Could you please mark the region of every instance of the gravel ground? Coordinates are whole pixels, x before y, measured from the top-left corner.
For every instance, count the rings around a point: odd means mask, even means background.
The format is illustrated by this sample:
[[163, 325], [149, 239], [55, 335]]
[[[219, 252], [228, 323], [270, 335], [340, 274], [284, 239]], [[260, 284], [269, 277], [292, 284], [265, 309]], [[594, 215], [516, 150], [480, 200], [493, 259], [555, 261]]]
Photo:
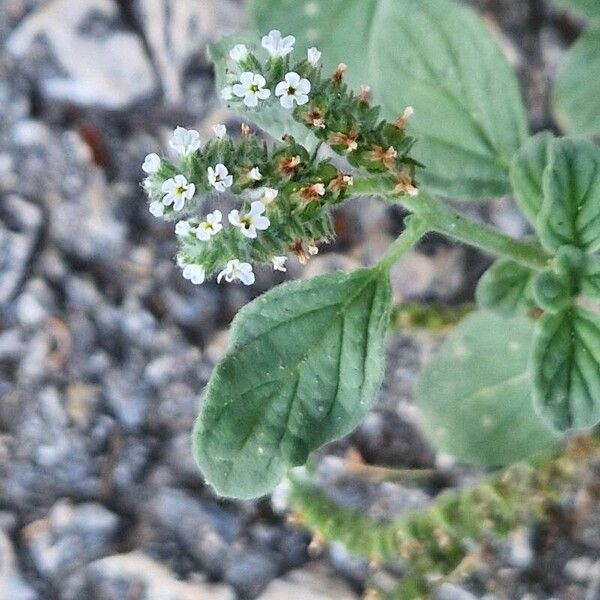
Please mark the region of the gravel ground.
[[[189, 436], [203, 387], [227, 343], [226, 325], [242, 304], [282, 279], [270, 273], [260, 273], [255, 289], [210, 284], [197, 288], [182, 279], [173, 259], [175, 244], [171, 229], [150, 217], [139, 186], [142, 157], [165, 144], [174, 124], [193, 126], [206, 135], [219, 120], [235, 128], [240, 123], [219, 106], [204, 48], [208, 41], [239, 29], [245, 20], [242, 3], [231, 0], [2, 0], [0, 7], [0, 262], [0, 600], [245, 600], [315, 600], [359, 598], [370, 567], [335, 545], [316, 554], [309, 551], [309, 536], [276, 513], [267, 499], [252, 503], [221, 502], [206, 488], [190, 454]], [[371, 463], [399, 467], [443, 467], [449, 482], [460, 486], [478, 474], [443, 460], [423, 441], [414, 424], [411, 396], [416, 375], [440, 340], [425, 332], [413, 337], [391, 336], [387, 378], [376, 408], [353, 435], [319, 453], [320, 474], [340, 500], [384, 517], [429, 504], [433, 490], [407, 489], [396, 483], [339, 482], [349, 448]], [[443, 586], [439, 599], [504, 598], [593, 600], [600, 597], [600, 510], [596, 506], [582, 523], [560, 520], [542, 529], [519, 531], [487, 561], [488, 567], [465, 584]], [[537, 0], [477, 0], [523, 80], [534, 130], [553, 125], [547, 106], [548, 88], [566, 47], [578, 34], [581, 24]], [[489, 259], [431, 236], [393, 272], [396, 301], [418, 299], [453, 304], [472, 299], [474, 284]], [[371, 263], [401, 226], [401, 215], [373, 200], [350, 204], [338, 216], [339, 241], [304, 269], [290, 268], [290, 278]], [[489, 219], [512, 233], [523, 234], [524, 224], [508, 200], [485, 209]], [[393, 565], [375, 576], [388, 583], [400, 577]]]

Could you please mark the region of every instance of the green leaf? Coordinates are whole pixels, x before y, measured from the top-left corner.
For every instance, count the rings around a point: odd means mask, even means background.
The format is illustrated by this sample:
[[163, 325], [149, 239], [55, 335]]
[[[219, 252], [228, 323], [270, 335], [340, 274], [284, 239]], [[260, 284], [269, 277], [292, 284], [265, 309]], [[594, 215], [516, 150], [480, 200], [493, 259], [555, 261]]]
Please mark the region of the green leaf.
[[572, 245], [588, 252], [594, 252], [600, 248], [600, 149], [591, 140], [562, 138], [553, 141], [551, 149], [551, 159], [543, 178], [544, 200], [538, 219], [538, 233], [543, 244], [549, 251], [555, 251], [565, 245]]
[[593, 255], [595, 256], [587, 256], [583, 269], [581, 287], [582, 285], [582, 293], [590, 298], [596, 299], [600, 298], [600, 256]]
[[[600, 134], [600, 103], [598, 99], [600, 95], [600, 28], [596, 28], [585, 32], [569, 51], [560, 69], [552, 98], [553, 108], [557, 121], [566, 132], [577, 134]], [[600, 8], [600, 2], [595, 4]]]
[[211, 376], [194, 434], [194, 454], [207, 480], [221, 495], [249, 499], [265, 494], [275, 487], [290, 467], [304, 464], [310, 452], [327, 442], [345, 435], [357, 425], [371, 406], [382, 379], [384, 362], [384, 335], [389, 321], [391, 294], [388, 274], [378, 269], [363, 269], [350, 274], [332, 274], [279, 286], [245, 307], [234, 321], [230, 350]]
[[542, 186], [543, 174], [549, 160], [550, 145], [554, 137], [551, 132], [541, 132], [527, 140], [523, 146], [514, 156], [511, 167], [511, 181], [518, 206], [529, 220], [534, 227], [543, 202], [543, 190]]
[[596, 0], [553, 0], [555, 4], [567, 9], [571, 9], [577, 12], [587, 16], [593, 19], [600, 19], [600, 3]]
[[485, 310], [470, 315], [448, 338], [422, 374], [417, 386], [415, 400], [422, 416], [421, 421], [428, 437], [437, 448], [467, 462], [488, 466], [506, 465], [551, 447], [558, 439], [535, 413], [531, 398], [531, 379], [527, 366], [533, 332], [532, 322], [524, 317], [505, 319]]
[[513, 261], [502, 259], [495, 262], [489, 270], [483, 275], [478, 284], [476, 292], [476, 297], [478, 304], [481, 308], [490, 309], [502, 315], [509, 316], [519, 313], [526, 313], [535, 306], [532, 295], [532, 282], [535, 274], [532, 270]]
[[534, 375], [534, 398], [536, 406], [542, 416], [555, 428], [560, 431], [593, 427], [600, 421], [600, 317], [578, 308], [573, 308], [554, 315], [545, 315], [539, 323], [532, 356], [532, 368]]
[[309, 2], [294, 0], [253, 0], [250, 5], [255, 24], [261, 32], [276, 27], [297, 36], [301, 51], [314, 44], [323, 49], [325, 68], [331, 68], [341, 62], [348, 64], [348, 80], [351, 85], [367, 84], [372, 87], [374, 101], [383, 107], [384, 117], [396, 118], [406, 106], [411, 105], [417, 109], [410, 122], [410, 133], [418, 138], [415, 157], [427, 166], [421, 179], [428, 189], [456, 198], [478, 199], [506, 194], [510, 189], [508, 172], [511, 158], [527, 137], [526, 115], [515, 75], [481, 19], [471, 10], [451, 0], [313, 0]]
[[[263, 106], [260, 110], [253, 110], [245, 109], [239, 113], [245, 119], [253, 123], [276, 139], [280, 139], [286, 133], [293, 136], [298, 143], [302, 145], [310, 151], [318, 146], [318, 141], [308, 128], [296, 122], [293, 118], [291, 112], [282, 108], [279, 104], [272, 103], [267, 106]], [[217, 90], [221, 90], [226, 84], [226, 61], [229, 51], [235, 44], [244, 43], [250, 48], [256, 48], [259, 41], [255, 34], [245, 33], [223, 38], [208, 46], [208, 57], [214, 64]]]

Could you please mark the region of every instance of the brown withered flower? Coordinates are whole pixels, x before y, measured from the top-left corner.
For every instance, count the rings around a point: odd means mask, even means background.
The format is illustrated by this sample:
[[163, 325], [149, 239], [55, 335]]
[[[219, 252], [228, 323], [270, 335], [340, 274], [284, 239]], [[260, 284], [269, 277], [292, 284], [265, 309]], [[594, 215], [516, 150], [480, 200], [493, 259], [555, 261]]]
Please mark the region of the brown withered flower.
[[326, 189], [323, 183], [316, 183], [308, 186], [302, 187], [299, 192], [302, 199], [307, 203], [317, 200], [325, 194]]
[[294, 156], [285, 156], [280, 160], [279, 165], [279, 170], [281, 174], [287, 177], [293, 176], [301, 162], [301, 159], [299, 155]]
[[395, 127], [401, 130], [405, 129], [409, 119], [414, 113], [414, 108], [408, 105], [398, 119], [394, 123]]
[[349, 175], [339, 172], [337, 176], [329, 184], [327, 188], [335, 194], [338, 194], [349, 187], [353, 185], [353, 177]]
[[243, 139], [247, 139], [250, 135], [250, 127], [247, 123], [242, 123], [241, 128], [241, 136]]
[[359, 94], [358, 97], [360, 103], [368, 105], [370, 100], [371, 90], [372, 89], [368, 86], [362, 86]]
[[375, 145], [372, 150], [366, 153], [366, 158], [371, 161], [376, 162], [381, 162], [387, 169], [391, 170], [395, 168], [395, 164], [398, 154], [395, 148], [391, 146], [387, 149], [377, 145]]
[[348, 152], [355, 151], [358, 147], [358, 131], [356, 127], [353, 127], [351, 131], [347, 134], [339, 132], [332, 133], [329, 138], [329, 144], [333, 146], [342, 146], [346, 148]]
[[334, 85], [338, 87], [342, 85], [344, 75], [347, 69], [347, 65], [341, 62], [336, 69], [332, 78]]
[[394, 193], [399, 194], [404, 194], [410, 196], [417, 196], [419, 192], [418, 188], [414, 184], [412, 176], [408, 169], [404, 169], [399, 175], [398, 182], [394, 189]]
[[311, 126], [319, 129], [323, 129], [326, 127], [325, 122], [325, 112], [318, 107], [313, 106], [304, 117], [304, 122]]

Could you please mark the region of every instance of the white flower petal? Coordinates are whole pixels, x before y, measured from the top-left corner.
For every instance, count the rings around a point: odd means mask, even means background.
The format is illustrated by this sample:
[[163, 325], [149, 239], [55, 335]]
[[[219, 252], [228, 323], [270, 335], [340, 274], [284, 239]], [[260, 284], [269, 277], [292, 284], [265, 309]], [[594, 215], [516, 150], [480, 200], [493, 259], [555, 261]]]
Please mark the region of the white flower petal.
[[154, 201], [156, 202], [152, 202], [149, 206], [149, 210], [152, 215], [156, 217], [160, 217], [164, 216], [164, 206], [162, 202]]
[[[240, 76], [240, 80], [241, 84], [247, 87], [253, 84], [254, 80], [254, 73], [250, 72], [243, 72]], [[234, 88], [234, 92], [235, 94], [235, 90]]]
[[296, 88], [299, 84], [301, 79], [299, 74], [295, 72], [288, 72], [285, 76], [285, 81], [291, 86]]
[[250, 108], [255, 108], [258, 104], [258, 99], [256, 95], [252, 95], [250, 94], [245, 96], [243, 101], [244, 105]]
[[143, 164], [142, 168], [144, 172], [150, 175], [154, 174], [158, 172], [161, 166], [161, 160], [157, 153], [151, 153], [146, 156]]
[[226, 137], [227, 133], [227, 129], [225, 125], [223, 124], [218, 124], [213, 127], [213, 130], [217, 139], [222, 140]]

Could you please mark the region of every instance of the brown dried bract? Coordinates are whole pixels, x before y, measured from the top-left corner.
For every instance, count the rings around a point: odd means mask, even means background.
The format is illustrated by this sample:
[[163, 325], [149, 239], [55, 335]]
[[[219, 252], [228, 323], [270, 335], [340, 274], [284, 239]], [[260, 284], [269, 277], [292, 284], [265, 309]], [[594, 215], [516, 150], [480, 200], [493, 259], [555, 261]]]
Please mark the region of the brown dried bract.
[[396, 161], [398, 154], [395, 148], [391, 146], [386, 149], [376, 145], [373, 149], [366, 154], [366, 158], [374, 162], [382, 162], [385, 167], [390, 170], [394, 169], [396, 165]]

